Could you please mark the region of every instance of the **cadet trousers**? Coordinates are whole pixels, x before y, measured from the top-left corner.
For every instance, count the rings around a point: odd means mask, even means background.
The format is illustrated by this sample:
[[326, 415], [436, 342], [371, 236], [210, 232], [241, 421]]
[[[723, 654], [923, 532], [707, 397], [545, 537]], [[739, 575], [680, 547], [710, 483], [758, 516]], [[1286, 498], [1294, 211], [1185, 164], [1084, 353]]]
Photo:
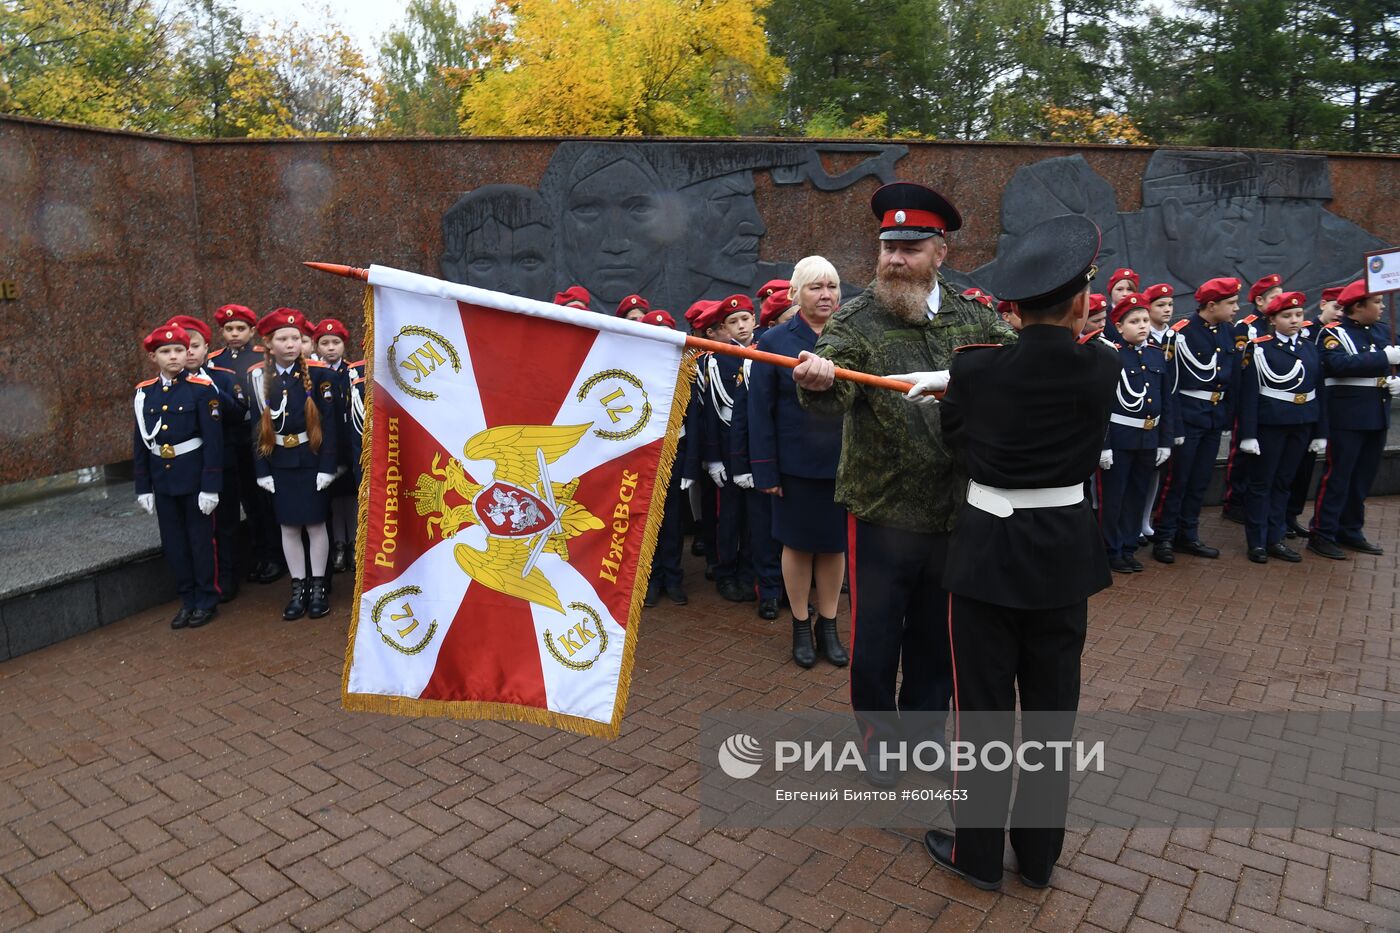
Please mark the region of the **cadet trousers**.
[[1360, 431], [1333, 428], [1330, 433], [1325, 470], [1320, 484], [1310, 531], [1332, 541], [1356, 540], [1364, 537], [1363, 530], [1365, 515], [1364, 504], [1379, 468], [1387, 434], [1386, 430]]
[[1113, 464], [1110, 469], [1098, 471], [1099, 519], [1108, 557], [1129, 557], [1136, 550], [1149, 488], [1155, 475], [1155, 448], [1149, 449], [1113, 449]]
[[[1019, 692], [1023, 742], [1071, 741], [1080, 690], [1080, 662], [1087, 626], [1087, 600], [1055, 609], [1012, 609], [953, 594], [950, 600], [948, 635], [954, 675], [954, 741], [972, 742], [979, 756], [988, 742], [1003, 742], [1014, 749], [1015, 711]], [[979, 878], [993, 882], [1001, 877], [1012, 776], [1011, 768], [998, 771], [981, 769], [954, 772], [953, 790], [966, 789], [966, 800], [952, 804], [956, 832], [953, 864]], [[1022, 770], [1010, 814], [1010, 839], [1022, 873], [1033, 879], [1047, 880], [1062, 850], [1070, 780], [1070, 767], [1052, 767], [1044, 759], [1040, 770]]]
[[1301, 513], [1309, 497], [1317, 458], [1312, 454], [1306, 453], [1300, 461], [1291, 485], [1286, 518], [1296, 520]]
[[[864, 753], [878, 753], [878, 742], [919, 741], [943, 736], [905, 735], [899, 724], [899, 712], [940, 713], [947, 711], [953, 687], [947, 628], [948, 595], [941, 582], [948, 549], [949, 535], [914, 532], [869, 523], [850, 516], [848, 520], [848, 558], [851, 571], [849, 590], [851, 608], [850, 697]], [[896, 683], [902, 672], [902, 680], [896, 693]]]
[[236, 557], [238, 532], [240, 521], [240, 507], [241, 489], [236, 458], [234, 463], [225, 466], [223, 476], [223, 490], [220, 494], [220, 499], [213, 516], [214, 534], [214, 556], [218, 570], [215, 585], [220, 594], [236, 591], [238, 584], [238, 569]]
[[781, 561], [782, 547], [773, 536], [773, 497], [756, 489], [745, 490], [746, 521], [748, 528], [751, 558], [759, 599], [780, 599], [784, 592]]
[[673, 473], [666, 495], [663, 518], [658, 534], [656, 547], [653, 556], [650, 582], [664, 586], [676, 586], [681, 584], [683, 579], [682, 563], [683, 541], [683, 510], [689, 507], [688, 497], [679, 490], [679, 476]]
[[1234, 510], [1247, 507], [1248, 489], [1251, 474], [1257, 458], [1250, 455], [1239, 453], [1238, 446], [1241, 439], [1239, 432], [1239, 425], [1237, 419], [1232, 429], [1226, 467], [1225, 484], [1222, 505], [1225, 510]]
[[217, 608], [218, 600], [213, 520], [200, 511], [197, 504], [198, 494], [171, 496], [157, 493], [154, 497], [163, 552], [172, 571], [183, 608], [191, 610]]
[[746, 588], [754, 584], [754, 571], [746, 520], [746, 491], [727, 481], [717, 489], [716, 508], [717, 559], [714, 568], [717, 581], [735, 579]]
[[1285, 537], [1288, 501], [1292, 485], [1311, 438], [1314, 425], [1261, 425], [1257, 429], [1260, 452], [1259, 456], [1241, 455], [1255, 461], [1247, 470], [1246, 525], [1247, 548], [1255, 549], [1282, 543]]
[[238, 485], [238, 496], [248, 520], [252, 543], [252, 562], [254, 566], [261, 563], [284, 564], [280, 540], [280, 530], [274, 514], [271, 495], [256, 485], [256, 473], [254, 465], [251, 441], [239, 440], [236, 447], [236, 481]]
[[1155, 524], [1156, 538], [1170, 542], [1174, 540], [1194, 541], [1199, 539], [1199, 517], [1219, 447], [1222, 432], [1218, 430], [1200, 432], [1187, 428], [1185, 435], [1185, 442], [1174, 449], [1168, 463], [1172, 468], [1161, 511]]

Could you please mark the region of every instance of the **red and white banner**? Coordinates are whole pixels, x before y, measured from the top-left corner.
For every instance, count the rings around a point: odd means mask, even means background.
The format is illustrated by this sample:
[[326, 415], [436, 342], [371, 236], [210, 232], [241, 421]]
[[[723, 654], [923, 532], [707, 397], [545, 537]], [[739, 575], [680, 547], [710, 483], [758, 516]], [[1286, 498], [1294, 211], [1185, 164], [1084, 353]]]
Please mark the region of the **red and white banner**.
[[374, 304], [365, 324], [371, 345], [356, 596], [343, 683], [345, 708], [398, 714], [522, 720], [615, 738], [624, 710], [642, 601], [689, 387], [683, 335], [676, 331], [538, 302], [377, 266], [369, 270]]

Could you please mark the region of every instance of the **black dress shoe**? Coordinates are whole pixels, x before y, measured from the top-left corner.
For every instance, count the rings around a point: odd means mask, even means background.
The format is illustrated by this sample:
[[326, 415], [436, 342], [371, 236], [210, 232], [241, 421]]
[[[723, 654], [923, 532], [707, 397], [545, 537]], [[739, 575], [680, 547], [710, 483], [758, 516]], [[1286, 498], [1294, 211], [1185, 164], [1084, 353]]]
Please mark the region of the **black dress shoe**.
[[654, 608], [659, 602], [662, 591], [662, 586], [658, 580], [653, 579], [649, 582], [643, 603], [644, 608]]
[[1308, 531], [1299, 524], [1295, 518], [1289, 518], [1286, 523], [1286, 537], [1291, 538], [1304, 538], [1308, 537]]
[[1131, 568], [1123, 558], [1119, 556], [1114, 556], [1109, 558], [1108, 562], [1111, 570], [1118, 573], [1129, 574], [1133, 572]]
[[707, 565], [703, 574], [706, 581], [716, 581], [716, 571], [713, 565]]
[[1123, 559], [1133, 573], [1144, 572], [1145, 568], [1144, 565], [1133, 556], [1127, 556]]
[[1049, 887], [1051, 879], [1048, 875], [1042, 880], [1033, 878], [1023, 872], [1019, 876], [1021, 883], [1027, 887], [1038, 890]]
[[171, 620], [170, 625], [171, 629], [179, 629], [184, 628], [188, 625], [192, 610], [187, 609], [182, 607]]
[[271, 584], [282, 578], [286, 571], [280, 564], [272, 561], [268, 561], [262, 567], [254, 581], [263, 584]]
[[1136, 543], [1137, 547], [1146, 547], [1149, 543], [1149, 539], [1144, 535], [1140, 535], [1138, 538]]
[[1319, 535], [1311, 535], [1306, 548], [1310, 551], [1326, 558], [1337, 560], [1347, 560], [1345, 553], [1334, 543]]
[[1001, 878], [994, 881], [985, 880], [972, 875], [956, 866], [953, 862], [952, 855], [955, 841], [952, 835], [936, 830], [930, 830], [925, 834], [924, 841], [926, 850], [936, 864], [960, 877], [977, 888], [986, 891], [995, 891], [1000, 889], [1002, 885]]
[[1174, 550], [1172, 544], [1166, 541], [1159, 541], [1154, 543], [1152, 553], [1153, 559], [1164, 564], [1170, 564], [1174, 563]]
[[879, 754], [865, 754], [864, 759], [865, 769], [863, 773], [864, 780], [873, 787], [880, 789], [889, 789], [899, 785], [902, 775], [897, 771], [886, 767], [882, 764]]
[[284, 610], [283, 619], [289, 621], [302, 618], [306, 613], [306, 604], [308, 589], [307, 580], [294, 578], [291, 582], [291, 597]]
[[332, 561], [332, 573], [344, 573], [349, 569], [348, 552], [347, 545], [343, 542], [338, 542], [334, 545]]
[[239, 589], [239, 585], [236, 579], [220, 585], [219, 604], [225, 604], [230, 602], [237, 597]]
[[1250, 561], [1259, 564], [1266, 564], [1269, 559], [1267, 550], [1264, 548], [1249, 548], [1247, 552], [1247, 556]]
[[1342, 547], [1355, 551], [1371, 555], [1383, 555], [1384, 552], [1382, 548], [1370, 542], [1363, 537], [1359, 538], [1345, 538], [1339, 537], [1336, 543]]
[[764, 599], [759, 601], [758, 614], [762, 619], [769, 620], [774, 620], [777, 618], [779, 609], [779, 600], [776, 598]]
[[688, 604], [688, 599], [681, 583], [667, 584], [664, 589], [666, 595], [674, 604], [683, 606]]
[[191, 613], [188, 623], [188, 628], [199, 628], [211, 622], [217, 613], [217, 607], [208, 609], [197, 609]]
[[327, 577], [311, 577], [307, 602], [307, 613], [310, 618], [315, 619], [323, 617], [329, 613], [330, 609], [328, 598], [328, 582]]
[[740, 583], [733, 578], [726, 578], [718, 581], [717, 588], [720, 595], [726, 600], [734, 602], [741, 602], [746, 601], [748, 595]]
[[705, 545], [703, 539], [697, 535], [692, 541], [690, 552], [693, 556], [705, 556]]
[[1218, 558], [1219, 554], [1218, 549], [1205, 545], [1198, 540], [1187, 541], [1182, 539], [1177, 539], [1173, 544], [1174, 551], [1208, 559]]
[[1302, 558], [1297, 552], [1280, 542], [1269, 546], [1267, 552], [1269, 556], [1293, 563], [1301, 562]]
[[1223, 508], [1221, 515], [1223, 519], [1238, 524], [1245, 524], [1246, 520], [1246, 514], [1244, 508]]
[[794, 662], [805, 670], [815, 666], [816, 656], [811, 623], [810, 619], [798, 620], [793, 618], [793, 641], [792, 654]]
[[818, 616], [816, 624], [816, 640], [819, 651], [835, 666], [843, 667], [849, 664], [849, 656], [845, 647], [841, 643], [836, 619]]

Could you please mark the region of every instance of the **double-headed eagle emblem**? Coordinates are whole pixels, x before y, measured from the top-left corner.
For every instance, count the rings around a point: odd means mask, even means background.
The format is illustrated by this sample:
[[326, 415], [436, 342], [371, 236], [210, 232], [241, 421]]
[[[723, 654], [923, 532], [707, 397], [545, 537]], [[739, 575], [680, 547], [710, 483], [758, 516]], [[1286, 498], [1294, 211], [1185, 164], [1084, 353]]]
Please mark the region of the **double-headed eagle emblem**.
[[465, 528], [480, 525], [488, 535], [485, 551], [460, 543], [453, 548], [457, 563], [475, 582], [501, 593], [564, 612], [558, 593], [536, 564], [546, 551], [569, 560], [568, 540], [587, 531], [603, 529], [604, 523], [573, 499], [580, 481], [576, 478], [566, 483], [552, 482], [548, 467], [576, 446], [592, 424], [569, 426], [507, 425], [480, 431], [463, 446], [464, 459], [494, 461], [494, 480], [484, 485], [471, 480], [459, 459], [450, 458], [443, 469], [440, 456], [435, 453], [430, 470], [419, 475], [412, 495], [418, 515], [427, 516], [428, 536], [433, 537], [435, 526], [445, 540]]

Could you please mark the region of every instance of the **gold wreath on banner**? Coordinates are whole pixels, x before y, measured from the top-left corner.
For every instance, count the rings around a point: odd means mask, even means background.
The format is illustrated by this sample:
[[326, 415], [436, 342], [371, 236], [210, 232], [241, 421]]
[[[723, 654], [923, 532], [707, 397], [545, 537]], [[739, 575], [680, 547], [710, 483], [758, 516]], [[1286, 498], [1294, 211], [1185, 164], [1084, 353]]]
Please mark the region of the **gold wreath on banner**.
[[[577, 400], [581, 402], [585, 400], [590, 392], [600, 383], [610, 378], [618, 379], [631, 385], [641, 392], [643, 404], [637, 422], [631, 427], [622, 431], [609, 431], [602, 429], [594, 429], [594, 436], [604, 440], [621, 441], [628, 440], [642, 431], [651, 419], [652, 408], [642, 382], [637, 376], [625, 370], [619, 369], [609, 369], [595, 374], [583, 383], [577, 394]], [[606, 400], [602, 400], [606, 409]]]
[[[391, 603], [406, 596], [422, 595], [422, 589], [416, 586], [406, 586], [394, 590], [382, 596], [374, 605], [371, 616], [382, 640], [393, 649], [406, 655], [415, 655], [422, 652], [432, 640], [437, 630], [437, 620], [432, 621], [429, 625], [427, 632], [421, 641], [416, 646], [406, 647], [393, 640], [384, 630], [381, 621], [385, 608]], [[418, 624], [415, 618], [409, 631]]]
[[399, 339], [406, 336], [417, 336], [436, 343], [446, 354], [454, 372], [460, 372], [461, 366], [459, 355], [451, 343], [438, 333], [428, 328], [416, 325], [408, 325], [400, 329], [387, 351], [387, 359], [394, 381], [401, 391], [419, 400], [428, 401], [436, 400], [439, 396], [433, 392], [415, 388], [407, 383], [402, 377], [397, 359], [396, 348]]
[[593, 623], [598, 633], [599, 647], [597, 654], [591, 659], [585, 662], [574, 661], [567, 658], [556, 648], [550, 631], [546, 628], [543, 638], [547, 649], [553, 658], [566, 668], [576, 671], [589, 670], [608, 648], [608, 635], [600, 616], [591, 606], [578, 602], [568, 604], [569, 609], [584, 612]]

